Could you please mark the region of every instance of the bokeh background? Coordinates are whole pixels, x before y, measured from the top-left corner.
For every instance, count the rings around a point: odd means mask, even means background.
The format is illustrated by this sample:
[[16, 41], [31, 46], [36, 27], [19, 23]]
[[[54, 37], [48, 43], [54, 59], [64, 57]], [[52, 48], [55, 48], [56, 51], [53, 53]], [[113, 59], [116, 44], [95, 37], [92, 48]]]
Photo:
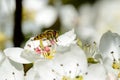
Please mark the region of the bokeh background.
[[65, 32], [70, 30], [70, 29], [74, 28], [78, 38], [79, 38], [84, 42], [86, 42], [95, 41], [99, 43], [99, 40], [102, 34], [107, 31], [110, 30], [118, 33], [120, 32], [119, 28], [120, 22], [120, 1], [118, 0], [0, 0], [0, 49], [2, 50], [8, 47], [16, 46], [17, 47], [23, 47], [25, 42], [31, 37], [41, 33], [42, 32], [47, 29], [52, 29], [56, 30], [61, 34]]

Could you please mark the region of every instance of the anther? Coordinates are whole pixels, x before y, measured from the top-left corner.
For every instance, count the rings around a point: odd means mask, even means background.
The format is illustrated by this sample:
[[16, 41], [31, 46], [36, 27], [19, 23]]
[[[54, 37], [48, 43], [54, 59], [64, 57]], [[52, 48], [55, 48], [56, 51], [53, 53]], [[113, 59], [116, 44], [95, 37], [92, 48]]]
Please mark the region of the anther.
[[84, 74], [87, 75], [89, 73], [87, 72]]
[[79, 66], [79, 64], [75, 64], [78, 66]]
[[111, 55], [112, 54], [115, 52], [111, 51]]
[[71, 74], [71, 71], [68, 72]]
[[55, 72], [53, 68], [52, 71], [53, 72]]
[[63, 64], [60, 64], [60, 66], [63, 66]]
[[81, 76], [76, 76], [76, 78], [79, 78]]
[[55, 78], [52, 80], [57, 80]]
[[16, 75], [14, 74], [16, 73], [12, 72], [13, 75]]

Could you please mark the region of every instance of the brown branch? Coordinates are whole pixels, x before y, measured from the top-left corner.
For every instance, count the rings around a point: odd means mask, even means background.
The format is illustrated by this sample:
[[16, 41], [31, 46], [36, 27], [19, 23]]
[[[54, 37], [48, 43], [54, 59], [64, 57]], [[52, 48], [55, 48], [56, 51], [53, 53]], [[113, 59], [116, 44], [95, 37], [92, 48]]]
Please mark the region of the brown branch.
[[15, 23], [14, 28], [14, 32], [13, 39], [14, 45], [15, 47], [19, 47], [23, 41], [24, 39], [23, 33], [22, 32], [21, 25], [22, 21], [21, 23], [22, 19], [22, 0], [16, 0], [16, 5], [15, 16], [14, 21]]

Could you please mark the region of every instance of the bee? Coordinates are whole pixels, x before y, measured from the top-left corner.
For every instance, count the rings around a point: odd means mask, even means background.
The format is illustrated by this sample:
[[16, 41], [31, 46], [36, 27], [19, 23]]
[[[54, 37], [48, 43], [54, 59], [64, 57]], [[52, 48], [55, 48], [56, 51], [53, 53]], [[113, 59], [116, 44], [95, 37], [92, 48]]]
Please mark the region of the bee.
[[46, 40], [47, 39], [51, 41], [53, 41], [57, 42], [58, 32], [54, 30], [47, 30], [43, 32], [43, 33], [36, 36], [35, 36], [33, 40], [40, 40], [40, 46], [43, 48], [44, 47], [42, 43], [42, 41]]
[[47, 30], [43, 33], [45, 34], [47, 39], [50, 40], [54, 40], [54, 38], [57, 42], [58, 32], [54, 30]]
[[46, 39], [50, 40], [54, 40], [55, 38], [56, 42], [58, 40], [56, 40], [58, 36], [58, 32], [54, 30], [48, 30], [44, 31], [42, 34], [36, 35], [38, 36], [34, 37], [34, 40], [41, 40], [46, 38]]

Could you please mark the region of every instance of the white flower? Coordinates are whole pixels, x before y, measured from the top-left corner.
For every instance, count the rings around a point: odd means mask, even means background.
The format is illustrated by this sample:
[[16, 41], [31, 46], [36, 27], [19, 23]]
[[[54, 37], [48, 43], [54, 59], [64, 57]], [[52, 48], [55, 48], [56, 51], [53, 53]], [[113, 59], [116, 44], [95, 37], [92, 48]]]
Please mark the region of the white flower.
[[90, 42], [92, 43], [88, 43], [82, 44], [82, 47], [81, 47], [85, 53], [88, 61], [88, 63], [92, 64], [101, 63], [102, 63], [102, 57], [99, 51], [99, 49], [96, 42]]
[[[104, 67], [102, 64], [92, 64], [94, 65], [90, 65], [88, 68], [88, 73], [86, 76], [85, 75], [83, 80], [106, 80], [107, 75], [106, 72], [105, 68]], [[108, 79], [107, 78], [107, 80], [108, 80]]]
[[7, 56], [3, 54], [6, 52], [1, 53], [3, 52], [0, 52], [0, 74], [1, 78], [0, 79], [3, 80], [24, 80], [24, 76], [23, 65], [15, 62], [10, 59], [8, 58], [10, 57], [5, 57]]
[[113, 33], [110, 31], [109, 31], [105, 33], [102, 37], [100, 41], [100, 47], [99, 45], [100, 48], [101, 54], [102, 52], [103, 62], [107, 70], [109, 75], [113, 75], [117, 78], [120, 78], [120, 52], [119, 54], [120, 50], [120, 37], [117, 33]]
[[112, 73], [108, 73], [108, 75], [106, 79], [107, 80], [118, 80], [116, 76]]
[[23, 3], [24, 7], [30, 10], [30, 9], [34, 10], [38, 10], [42, 8], [44, 8], [44, 6], [48, 5], [48, 0], [23, 0]]
[[76, 29], [76, 31], [78, 35], [78, 37], [79, 37], [84, 41], [93, 41], [93, 40], [99, 44], [100, 36], [101, 38], [102, 34], [109, 30], [112, 30], [110, 31], [120, 33], [119, 29], [120, 29], [119, 25], [120, 26], [119, 20], [120, 22], [120, 10], [119, 12], [120, 6], [120, 1], [118, 0], [112, 1], [114, 0], [109, 1], [105, 0], [101, 1], [97, 1], [95, 4], [95, 5], [92, 6], [88, 4], [82, 5], [79, 10], [79, 25]]
[[5, 44], [2, 46], [8, 47], [13, 46], [12, 40], [11, 39], [13, 36], [13, 27], [14, 29], [13, 25], [14, 26], [13, 22], [14, 23], [13, 17], [14, 19], [13, 15], [14, 17], [15, 4], [15, 0], [8, 0], [10, 1], [6, 0], [0, 0], [0, 33], [4, 35], [6, 38]]
[[93, 41], [97, 42], [97, 39], [95, 39], [97, 35], [95, 34], [97, 34], [94, 28], [92, 27], [94, 26], [78, 26], [80, 27], [76, 27], [75, 30], [77, 34], [77, 35], [81, 40], [85, 42], [89, 42]]
[[120, 1], [119, 0], [111, 1], [113, 0], [109, 1], [105, 0], [104, 1], [100, 1], [96, 3], [95, 8], [96, 6], [96, 12], [98, 12], [98, 14], [96, 20], [96, 24], [95, 24], [97, 31], [99, 34], [100, 35], [101, 35], [107, 31], [108, 30], [112, 30], [110, 31], [115, 32], [120, 33], [119, 29], [120, 29], [119, 25], [120, 26], [119, 20], [120, 22], [120, 10], [119, 12], [120, 6]]
[[93, 41], [97, 42], [95, 38], [96, 38], [97, 34], [96, 30], [94, 26], [95, 13], [96, 13], [94, 10], [93, 6], [92, 6], [89, 4], [85, 4], [81, 6], [80, 6], [78, 11], [79, 11], [78, 15], [79, 13], [78, 25], [75, 29], [78, 37], [85, 42], [87, 41], [88, 42], [92, 42], [90, 41], [94, 42]]
[[[4, 15], [2, 16], [9, 15], [11, 12], [12, 14], [15, 8], [15, 0], [8, 0], [10, 1], [5, 0], [1, 0], [0, 3], [0, 7], [1, 11], [0, 9], [0, 14]], [[8, 4], [9, 4], [9, 5], [8, 6]]]
[[[80, 74], [78, 73], [84, 74], [84, 72], [86, 72], [87, 67], [87, 63], [86, 58], [82, 50], [80, 50], [78, 46], [73, 46], [75, 47], [71, 47], [71, 49], [66, 52], [64, 52], [61, 54], [62, 53], [57, 53], [54, 59], [50, 61], [42, 62], [36, 62], [33, 68], [33, 71], [34, 69], [37, 74], [38, 72], [39, 78], [38, 80], [48, 80], [46, 79], [53, 80], [65, 80], [62, 78], [66, 78], [66, 79], [70, 78], [70, 79], [74, 78]], [[29, 72], [28, 71], [27, 80], [29, 80], [29, 75], [33, 73]], [[33, 76], [35, 78], [36, 78], [34, 74]], [[44, 71], [41, 71], [42, 70]], [[47, 76], [49, 77], [46, 77]]]
[[71, 29], [76, 27], [78, 23], [77, 22], [78, 15], [77, 11], [73, 5], [61, 5], [59, 13], [61, 14], [59, 15], [60, 17], [61, 22], [62, 26], [61, 27], [63, 28], [61, 28], [63, 32], [70, 30], [71, 30]]
[[45, 38], [36, 40], [35, 39], [36, 36], [29, 39], [26, 44], [23, 50], [23, 48], [9, 48], [5, 50], [7, 56], [8, 56], [13, 60], [17, 62], [23, 63], [27, 63], [36, 62], [34, 61], [38, 60], [53, 59], [55, 55], [56, 51], [56, 48], [61, 46], [64, 47], [68, 47], [72, 44], [75, 44], [76, 40], [75, 42], [76, 35], [74, 33], [74, 29], [70, 30], [72, 31], [67, 32], [60, 36], [59, 35], [57, 39], [54, 39], [50, 40]]
[[8, 57], [10, 57], [8, 58], [16, 62], [21, 63], [31, 63], [29, 61], [21, 57], [21, 52], [24, 50], [21, 48], [19, 48], [15, 47], [17, 48], [8, 48], [4, 50], [5, 55]]
[[[15, 0], [8, 0], [10, 1], [5, 0], [1, 0], [0, 3], [0, 31], [4, 32], [6, 36], [7, 34], [8, 37], [12, 37], [13, 31], [12, 32], [13, 26], [13, 20], [14, 16], [13, 18], [15, 7]], [[6, 23], [7, 21], [7, 25]]]
[[50, 61], [40, 62], [35, 63], [34, 67], [28, 71], [26, 78], [26, 80], [34, 79], [43, 80], [49, 80], [47, 79], [52, 80], [105, 80], [106, 76], [105, 70], [103, 66], [99, 64], [97, 64], [90, 66], [87, 70], [87, 60], [84, 53], [78, 46], [74, 45], [70, 47], [72, 48], [71, 49], [67, 51], [62, 53], [62, 54], [57, 53], [54, 59]]
[[93, 7], [89, 4], [84, 4], [80, 6], [78, 12], [79, 10], [79, 27], [92, 27], [90, 26], [94, 24], [92, 24], [95, 16], [95, 12]]
[[40, 33], [42, 28], [47, 28], [53, 25], [54, 23], [57, 18], [57, 13], [54, 7], [49, 5], [48, 4], [48, 0], [23, 0], [23, 20], [22, 29], [24, 34], [26, 34], [32, 32], [33, 34], [37, 34]]

